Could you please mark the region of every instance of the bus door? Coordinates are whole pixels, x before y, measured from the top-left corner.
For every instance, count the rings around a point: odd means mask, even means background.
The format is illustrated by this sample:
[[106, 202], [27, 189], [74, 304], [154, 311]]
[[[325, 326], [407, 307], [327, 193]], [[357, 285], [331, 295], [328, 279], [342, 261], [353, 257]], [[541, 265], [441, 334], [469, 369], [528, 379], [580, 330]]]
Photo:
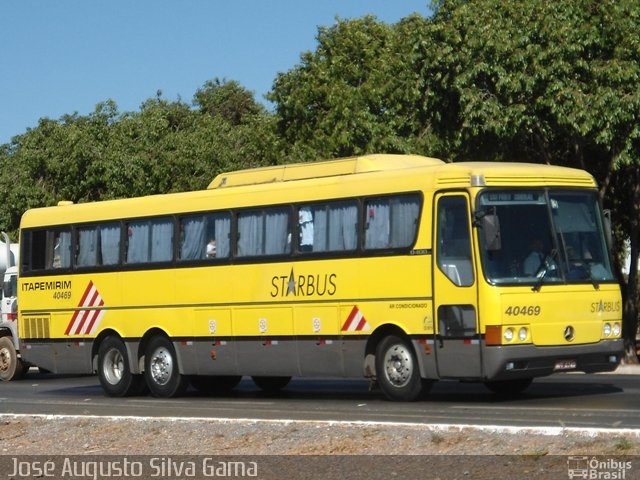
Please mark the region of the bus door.
[[481, 374], [480, 344], [478, 331], [477, 294], [477, 284], [473, 258], [469, 198], [466, 192], [451, 192], [437, 195], [435, 199], [434, 254], [433, 278], [435, 349], [439, 376], [443, 378], [479, 378]]

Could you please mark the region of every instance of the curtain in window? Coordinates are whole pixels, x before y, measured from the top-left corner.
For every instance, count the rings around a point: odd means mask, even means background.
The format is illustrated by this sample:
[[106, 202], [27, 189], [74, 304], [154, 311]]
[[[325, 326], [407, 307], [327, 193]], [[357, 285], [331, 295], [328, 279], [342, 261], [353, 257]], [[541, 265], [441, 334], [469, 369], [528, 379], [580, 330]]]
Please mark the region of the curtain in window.
[[287, 253], [290, 249], [289, 220], [287, 211], [267, 211], [265, 218], [266, 225], [265, 248], [265, 255], [274, 255]]
[[244, 214], [238, 216], [238, 256], [254, 256], [263, 254], [263, 216], [259, 214]]
[[101, 264], [104, 265], [116, 265], [119, 260], [120, 238], [120, 228], [119, 224], [115, 223], [101, 226], [100, 229], [101, 257], [102, 255]]
[[214, 221], [215, 229], [216, 251], [216, 258], [225, 258], [230, 256], [230, 231], [231, 223], [230, 216], [225, 215], [223, 216], [217, 216]]
[[187, 218], [182, 220], [182, 225], [183, 237], [180, 254], [181, 260], [205, 259], [207, 239], [205, 235], [205, 224], [204, 217], [197, 217]]
[[328, 250], [328, 216], [326, 207], [321, 207], [319, 208], [314, 208], [313, 214], [314, 220], [313, 243], [313, 252], [323, 252]]
[[60, 268], [69, 268], [71, 265], [71, 232], [60, 232], [59, 238], [59, 242], [54, 249], [54, 258], [57, 256], [59, 259], [59, 265], [56, 265]]
[[149, 243], [149, 226], [147, 222], [133, 222], [128, 225], [128, 238], [127, 259], [127, 263], [143, 263], [148, 261]]
[[329, 251], [336, 251], [355, 250], [357, 246], [357, 205], [352, 205], [344, 204], [330, 207], [329, 216]]
[[385, 199], [371, 202], [366, 206], [366, 221], [365, 248], [372, 249], [380, 249], [390, 247], [390, 212], [389, 201]]
[[97, 241], [98, 237], [96, 228], [79, 229], [78, 240], [79, 244], [78, 246], [77, 265], [81, 267], [86, 266], [95, 266], [97, 262]]
[[166, 219], [160, 219], [151, 221], [151, 231], [152, 235], [151, 246], [151, 262], [162, 262], [171, 261], [173, 257], [172, 251], [173, 239], [173, 221]]
[[391, 202], [391, 230], [390, 247], [406, 247], [412, 244], [415, 238], [418, 223], [419, 209], [420, 211], [419, 199], [414, 197], [401, 197], [396, 200]]

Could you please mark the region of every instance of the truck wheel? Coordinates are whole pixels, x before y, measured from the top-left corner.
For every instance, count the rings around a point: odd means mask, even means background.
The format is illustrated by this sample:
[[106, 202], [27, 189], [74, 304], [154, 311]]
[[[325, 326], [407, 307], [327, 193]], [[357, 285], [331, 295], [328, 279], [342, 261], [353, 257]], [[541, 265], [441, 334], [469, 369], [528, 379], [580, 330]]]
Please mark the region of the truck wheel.
[[100, 345], [98, 353], [98, 376], [103, 389], [107, 395], [114, 397], [122, 397], [140, 394], [144, 389], [144, 379], [142, 375], [135, 375], [131, 373], [126, 348], [123, 342], [119, 338], [113, 337], [107, 337]]
[[7, 336], [3, 337], [0, 337], [0, 381], [9, 381], [21, 378], [25, 372], [25, 366], [21, 359], [18, 358], [16, 350], [11, 337]]
[[148, 386], [152, 394], [157, 397], [172, 397], [181, 395], [186, 389], [188, 385], [188, 379], [185, 375], [180, 374], [175, 350], [172, 343], [168, 338], [161, 336], [156, 336], [150, 341], [145, 353], [145, 375]]
[[376, 352], [376, 375], [379, 386], [388, 399], [395, 401], [413, 401], [419, 398], [422, 392], [423, 385], [414, 351], [409, 342], [398, 336], [391, 335], [384, 338], [378, 345]]

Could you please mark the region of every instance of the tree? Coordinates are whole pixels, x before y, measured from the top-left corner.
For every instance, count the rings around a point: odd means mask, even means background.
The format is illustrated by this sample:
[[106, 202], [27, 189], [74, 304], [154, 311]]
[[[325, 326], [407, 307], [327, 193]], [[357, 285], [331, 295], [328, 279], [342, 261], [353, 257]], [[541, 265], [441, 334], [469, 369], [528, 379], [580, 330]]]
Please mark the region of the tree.
[[235, 82], [222, 83], [208, 82], [196, 95], [195, 108], [181, 101], [167, 101], [160, 93], [143, 103], [139, 111], [120, 113], [114, 101], [103, 102], [89, 115], [66, 115], [57, 120], [41, 119], [37, 127], [13, 138], [11, 143], [0, 147], [0, 190], [5, 201], [0, 206], [0, 226], [15, 237], [22, 213], [30, 208], [52, 205], [61, 200], [83, 202], [206, 188], [215, 176], [224, 171], [272, 164], [276, 162], [279, 144], [276, 138], [273, 116], [254, 100], [253, 96]]
[[255, 101], [254, 95], [243, 87], [236, 81], [227, 81], [216, 78], [207, 82], [194, 94], [194, 105], [199, 108], [201, 112], [206, 113], [214, 117], [219, 116], [234, 126], [244, 123], [248, 117], [265, 113], [265, 108]]
[[297, 161], [347, 156], [376, 152], [405, 152], [411, 149], [399, 127], [404, 121], [393, 110], [399, 102], [390, 90], [393, 74], [390, 70], [392, 27], [377, 21], [372, 15], [357, 20], [337, 20], [333, 26], [320, 28], [317, 36], [318, 46], [315, 52], [307, 52], [302, 55], [301, 64], [289, 71], [278, 75], [268, 98], [275, 103], [279, 134], [285, 143], [287, 156], [291, 161]]

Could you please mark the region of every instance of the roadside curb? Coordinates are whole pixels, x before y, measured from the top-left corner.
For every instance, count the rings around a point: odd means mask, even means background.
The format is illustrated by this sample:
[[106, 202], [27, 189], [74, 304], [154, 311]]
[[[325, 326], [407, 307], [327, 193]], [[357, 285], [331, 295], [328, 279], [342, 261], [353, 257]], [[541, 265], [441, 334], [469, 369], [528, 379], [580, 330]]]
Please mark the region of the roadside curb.
[[390, 427], [422, 430], [441, 433], [464, 432], [476, 432], [501, 435], [506, 434], [515, 436], [526, 434], [547, 436], [551, 437], [558, 436], [575, 435], [581, 437], [597, 437], [601, 435], [629, 435], [636, 438], [640, 438], [640, 429], [625, 428], [569, 427], [564, 425], [554, 426], [521, 426], [499, 425], [453, 424], [370, 421], [308, 420], [286, 419], [230, 418], [186, 417], [147, 417], [84, 415], [21, 414], [20, 414], [0, 413], [0, 419], [43, 419], [49, 421], [91, 420], [109, 422], [141, 422], [145, 423], [156, 422], [232, 425], [256, 425], [265, 424], [276, 425], [285, 427], [292, 426], [317, 428], [322, 427], [332, 428], [339, 427], [347, 428]]
[[621, 364], [616, 370], [610, 373], [614, 374], [629, 375], [640, 375], [640, 364]]

